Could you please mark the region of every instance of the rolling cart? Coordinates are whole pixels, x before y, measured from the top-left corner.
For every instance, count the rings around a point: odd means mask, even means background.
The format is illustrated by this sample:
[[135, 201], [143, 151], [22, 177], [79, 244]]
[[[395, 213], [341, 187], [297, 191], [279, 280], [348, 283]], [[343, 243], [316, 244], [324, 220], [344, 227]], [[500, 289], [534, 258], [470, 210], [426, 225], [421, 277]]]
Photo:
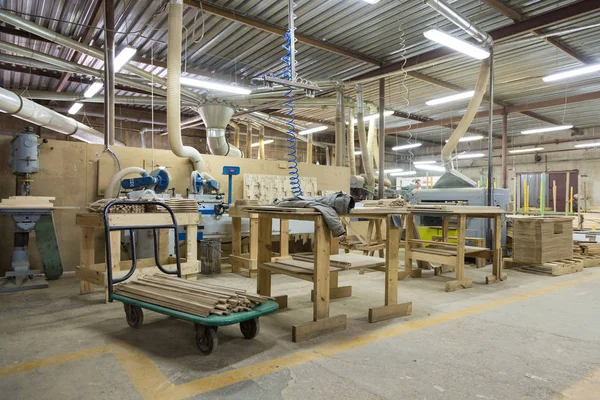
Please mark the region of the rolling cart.
[[[135, 272], [137, 260], [134, 236], [134, 231], [138, 229], [149, 229], [153, 231], [154, 254], [157, 268], [165, 274], [176, 275], [181, 279], [181, 270], [179, 250], [179, 246], [175, 244], [176, 271], [168, 271], [160, 264], [158, 248], [158, 229], [177, 229], [177, 223], [176, 218], [171, 208], [160, 202], [148, 201], [143, 204], [161, 206], [170, 214], [173, 224], [138, 227], [140, 226], [110, 226], [107, 216], [111, 207], [122, 204], [131, 204], [126, 201], [115, 200], [107, 205], [103, 211], [103, 218], [105, 229], [107, 270], [109, 301], [117, 300], [123, 303], [127, 322], [131, 328], [139, 329], [143, 323], [143, 309], [149, 310], [172, 317], [192, 322], [195, 326], [196, 344], [201, 353], [208, 355], [218, 346], [217, 330], [219, 326], [225, 326], [239, 323], [241, 332], [246, 339], [253, 339], [259, 332], [259, 317], [277, 310], [279, 305], [273, 301], [269, 301], [253, 308], [249, 311], [238, 312], [223, 316], [211, 315], [204, 317], [125, 296], [113, 293], [113, 285], [127, 280], [133, 276]], [[110, 267], [112, 265], [111, 254], [110, 232], [115, 230], [126, 230], [130, 233], [132, 261], [130, 270], [122, 278], [113, 278], [112, 271]]]

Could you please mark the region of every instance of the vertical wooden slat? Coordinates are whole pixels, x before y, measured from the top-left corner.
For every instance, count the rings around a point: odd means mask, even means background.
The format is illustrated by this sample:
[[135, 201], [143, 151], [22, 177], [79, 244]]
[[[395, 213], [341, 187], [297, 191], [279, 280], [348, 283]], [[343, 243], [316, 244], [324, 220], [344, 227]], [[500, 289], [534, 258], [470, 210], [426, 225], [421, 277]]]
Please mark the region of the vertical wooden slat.
[[313, 304], [313, 320], [315, 321], [329, 317], [329, 268], [331, 244], [331, 233], [324, 221], [323, 217], [320, 216], [315, 219], [314, 247], [314, 292], [315, 296]]

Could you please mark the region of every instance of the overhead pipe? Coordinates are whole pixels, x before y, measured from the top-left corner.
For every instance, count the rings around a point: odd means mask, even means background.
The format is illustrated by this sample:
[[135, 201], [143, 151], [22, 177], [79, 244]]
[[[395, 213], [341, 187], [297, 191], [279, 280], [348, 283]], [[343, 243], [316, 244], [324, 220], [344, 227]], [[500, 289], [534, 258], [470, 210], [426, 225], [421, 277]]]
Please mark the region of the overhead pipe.
[[365, 130], [364, 115], [363, 90], [361, 84], [355, 85], [357, 106], [357, 115], [359, 143], [361, 148], [361, 158], [366, 177], [366, 189], [372, 193], [374, 191], [375, 183], [374, 171], [370, 162], [372, 159], [372, 155], [369, 150], [367, 143], [367, 139]]
[[[277, 125], [271, 121], [276, 120], [276, 118], [272, 116], [270, 120], [266, 120], [258, 116], [249, 114], [241, 117], [246, 120], [254, 122], [258, 126], [264, 125], [265, 126], [283, 133], [287, 133], [289, 130], [289, 128]], [[295, 139], [308, 143], [308, 138], [304, 137], [307, 135], [297, 135]], [[328, 146], [317, 144], [320, 142], [313, 142], [314, 145], [320, 147], [326, 147]]]
[[[0, 21], [4, 22], [58, 44], [75, 50], [81, 53], [98, 59], [104, 61], [104, 56], [103, 51], [59, 34], [58, 33], [22, 18], [6, 10], [0, 9]], [[164, 79], [127, 62], [122, 69], [147, 80], [152, 81], [168, 88], [167, 80]], [[193, 91], [186, 88], [180, 88], [181, 92], [187, 97], [198, 102], [202, 98]], [[181, 71], [181, 66], [179, 66], [178, 70]], [[179, 60], [181, 55], [177, 56]]]
[[423, 0], [424, 3], [436, 11], [441, 15], [453, 23], [479, 42], [484, 46], [491, 46], [493, 42], [492, 38], [489, 34], [482, 30], [472, 23], [466, 18], [460, 15], [456, 10], [443, 0]]
[[129, 167], [117, 172], [113, 177], [105, 190], [104, 198], [107, 199], [113, 198], [118, 184], [120, 184], [121, 180], [126, 176], [133, 174], [138, 174], [142, 176], [149, 176], [148, 172], [143, 169], [139, 167]]
[[[13, 92], [0, 87], [0, 111], [40, 126], [44, 128], [58, 132], [87, 143], [95, 143], [99, 144], [103, 143], [103, 134], [100, 132], [69, 117], [67, 117], [39, 104], [25, 98]], [[119, 141], [118, 145], [123, 145]]]
[[353, 121], [354, 115], [353, 108], [351, 105], [348, 109], [348, 129], [347, 148], [349, 164], [350, 164], [351, 175], [354, 176], [358, 173], [356, 171], [355, 144], [354, 125]]
[[[48, 91], [28, 90], [27, 92], [27, 98], [37, 100], [71, 101], [75, 101], [85, 103], [104, 103], [104, 95], [97, 95], [90, 98], [85, 98], [82, 93], [64, 92], [57, 93]], [[115, 96], [115, 104], [144, 105], [167, 106], [167, 99], [163, 98], [153, 98], [149, 96]], [[196, 104], [185, 100], [182, 104], [182, 106], [192, 107]]]
[[244, 157], [241, 150], [228, 142], [226, 136], [226, 126], [229, 123], [234, 112], [233, 108], [226, 105], [217, 103], [213, 104], [208, 103], [198, 108], [198, 110], [206, 127], [207, 142], [209, 149], [212, 154], [240, 158]]
[[[155, 132], [161, 134], [168, 134], [167, 128], [159, 128], [145, 127], [139, 130], [141, 143], [141, 147], [145, 149], [145, 134], [151, 132]], [[198, 126], [198, 122], [202, 120], [201, 116], [200, 115], [189, 118], [182, 122], [181, 130], [187, 129]], [[157, 123], [154, 121], [150, 121], [147, 123], [166, 125], [166, 123]]]
[[181, 131], [181, 87], [180, 83], [181, 69], [182, 39], [182, 26], [183, 0], [171, 0], [168, 9], [168, 17], [167, 76], [166, 87], [167, 85], [167, 127], [170, 147], [174, 154], [180, 157], [187, 157], [192, 161], [195, 170], [199, 173], [206, 179], [214, 179], [205, 170], [204, 160], [199, 152], [194, 148], [190, 146], [184, 146], [182, 142]]
[[[380, 167], [379, 156], [379, 152], [377, 142], [377, 121], [374, 119], [370, 119], [369, 123], [367, 135], [367, 144], [369, 155], [370, 155], [369, 160], [370, 168], [374, 169]], [[367, 107], [369, 110], [369, 114], [373, 114], [377, 110], [373, 107]]]
[[106, 150], [109, 150], [111, 145], [114, 145], [115, 135], [115, 103], [114, 99], [115, 95], [115, 90], [114, 86], [115, 82], [114, 56], [114, 31], [115, 27], [114, 10], [114, 0], [104, 0], [104, 35], [105, 39], [104, 48], [104, 83], [104, 110], [105, 114], [104, 133], [104, 143]]
[[[5, 54], [0, 54], [0, 58], [5, 58], [9, 62], [27, 66], [33, 66], [32, 62], [41, 62], [53, 65], [50, 69], [91, 76], [99, 79], [103, 78], [103, 71], [72, 62], [24, 47], [8, 42], [0, 40], [0, 49], [23, 57], [10, 56]], [[115, 81], [120, 84], [149, 92], [152, 88], [150, 86], [132, 78], [124, 74], [115, 74]], [[166, 90], [161, 88], [153, 88], [154, 93], [162, 96], [166, 96]], [[49, 68], [42, 66], [40, 68]]]
[[335, 126], [335, 166], [343, 166], [343, 139], [344, 129], [342, 120], [343, 112], [343, 89], [339, 88], [336, 93], [336, 103]]

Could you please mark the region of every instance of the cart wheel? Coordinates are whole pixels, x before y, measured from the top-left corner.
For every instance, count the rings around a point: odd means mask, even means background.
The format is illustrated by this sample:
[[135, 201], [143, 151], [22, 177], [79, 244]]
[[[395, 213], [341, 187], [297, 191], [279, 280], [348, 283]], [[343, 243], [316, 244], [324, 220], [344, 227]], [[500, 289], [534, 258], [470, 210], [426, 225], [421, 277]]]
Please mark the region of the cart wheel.
[[213, 350], [217, 347], [218, 343], [218, 339], [216, 331], [213, 327], [206, 326], [203, 333], [198, 332], [198, 328], [196, 334], [196, 344], [198, 348], [202, 354], [207, 355], [211, 354]]
[[125, 304], [124, 306], [126, 314], [126, 319], [129, 326], [135, 329], [139, 329], [143, 323], [143, 312], [141, 308], [137, 306], [133, 306]]
[[240, 329], [242, 333], [246, 339], [252, 339], [258, 334], [260, 330], [260, 326], [258, 318], [253, 319], [241, 322], [240, 323]]

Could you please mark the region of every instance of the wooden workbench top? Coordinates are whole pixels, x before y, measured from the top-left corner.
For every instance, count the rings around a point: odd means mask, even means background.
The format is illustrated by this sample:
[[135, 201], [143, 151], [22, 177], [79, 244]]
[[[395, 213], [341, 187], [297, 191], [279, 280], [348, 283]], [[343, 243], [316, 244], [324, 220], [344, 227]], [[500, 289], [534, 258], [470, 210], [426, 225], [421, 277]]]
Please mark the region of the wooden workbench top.
[[[172, 224], [170, 213], [109, 213], [108, 218], [110, 225], [114, 227], [123, 226], [142, 226], [165, 225]], [[102, 213], [96, 213], [88, 212], [86, 213], [78, 213], [76, 216], [76, 224], [80, 226], [98, 228], [103, 228], [104, 224], [102, 216]], [[178, 225], [196, 225], [200, 223], [200, 213], [175, 213], [176, 220]]]

